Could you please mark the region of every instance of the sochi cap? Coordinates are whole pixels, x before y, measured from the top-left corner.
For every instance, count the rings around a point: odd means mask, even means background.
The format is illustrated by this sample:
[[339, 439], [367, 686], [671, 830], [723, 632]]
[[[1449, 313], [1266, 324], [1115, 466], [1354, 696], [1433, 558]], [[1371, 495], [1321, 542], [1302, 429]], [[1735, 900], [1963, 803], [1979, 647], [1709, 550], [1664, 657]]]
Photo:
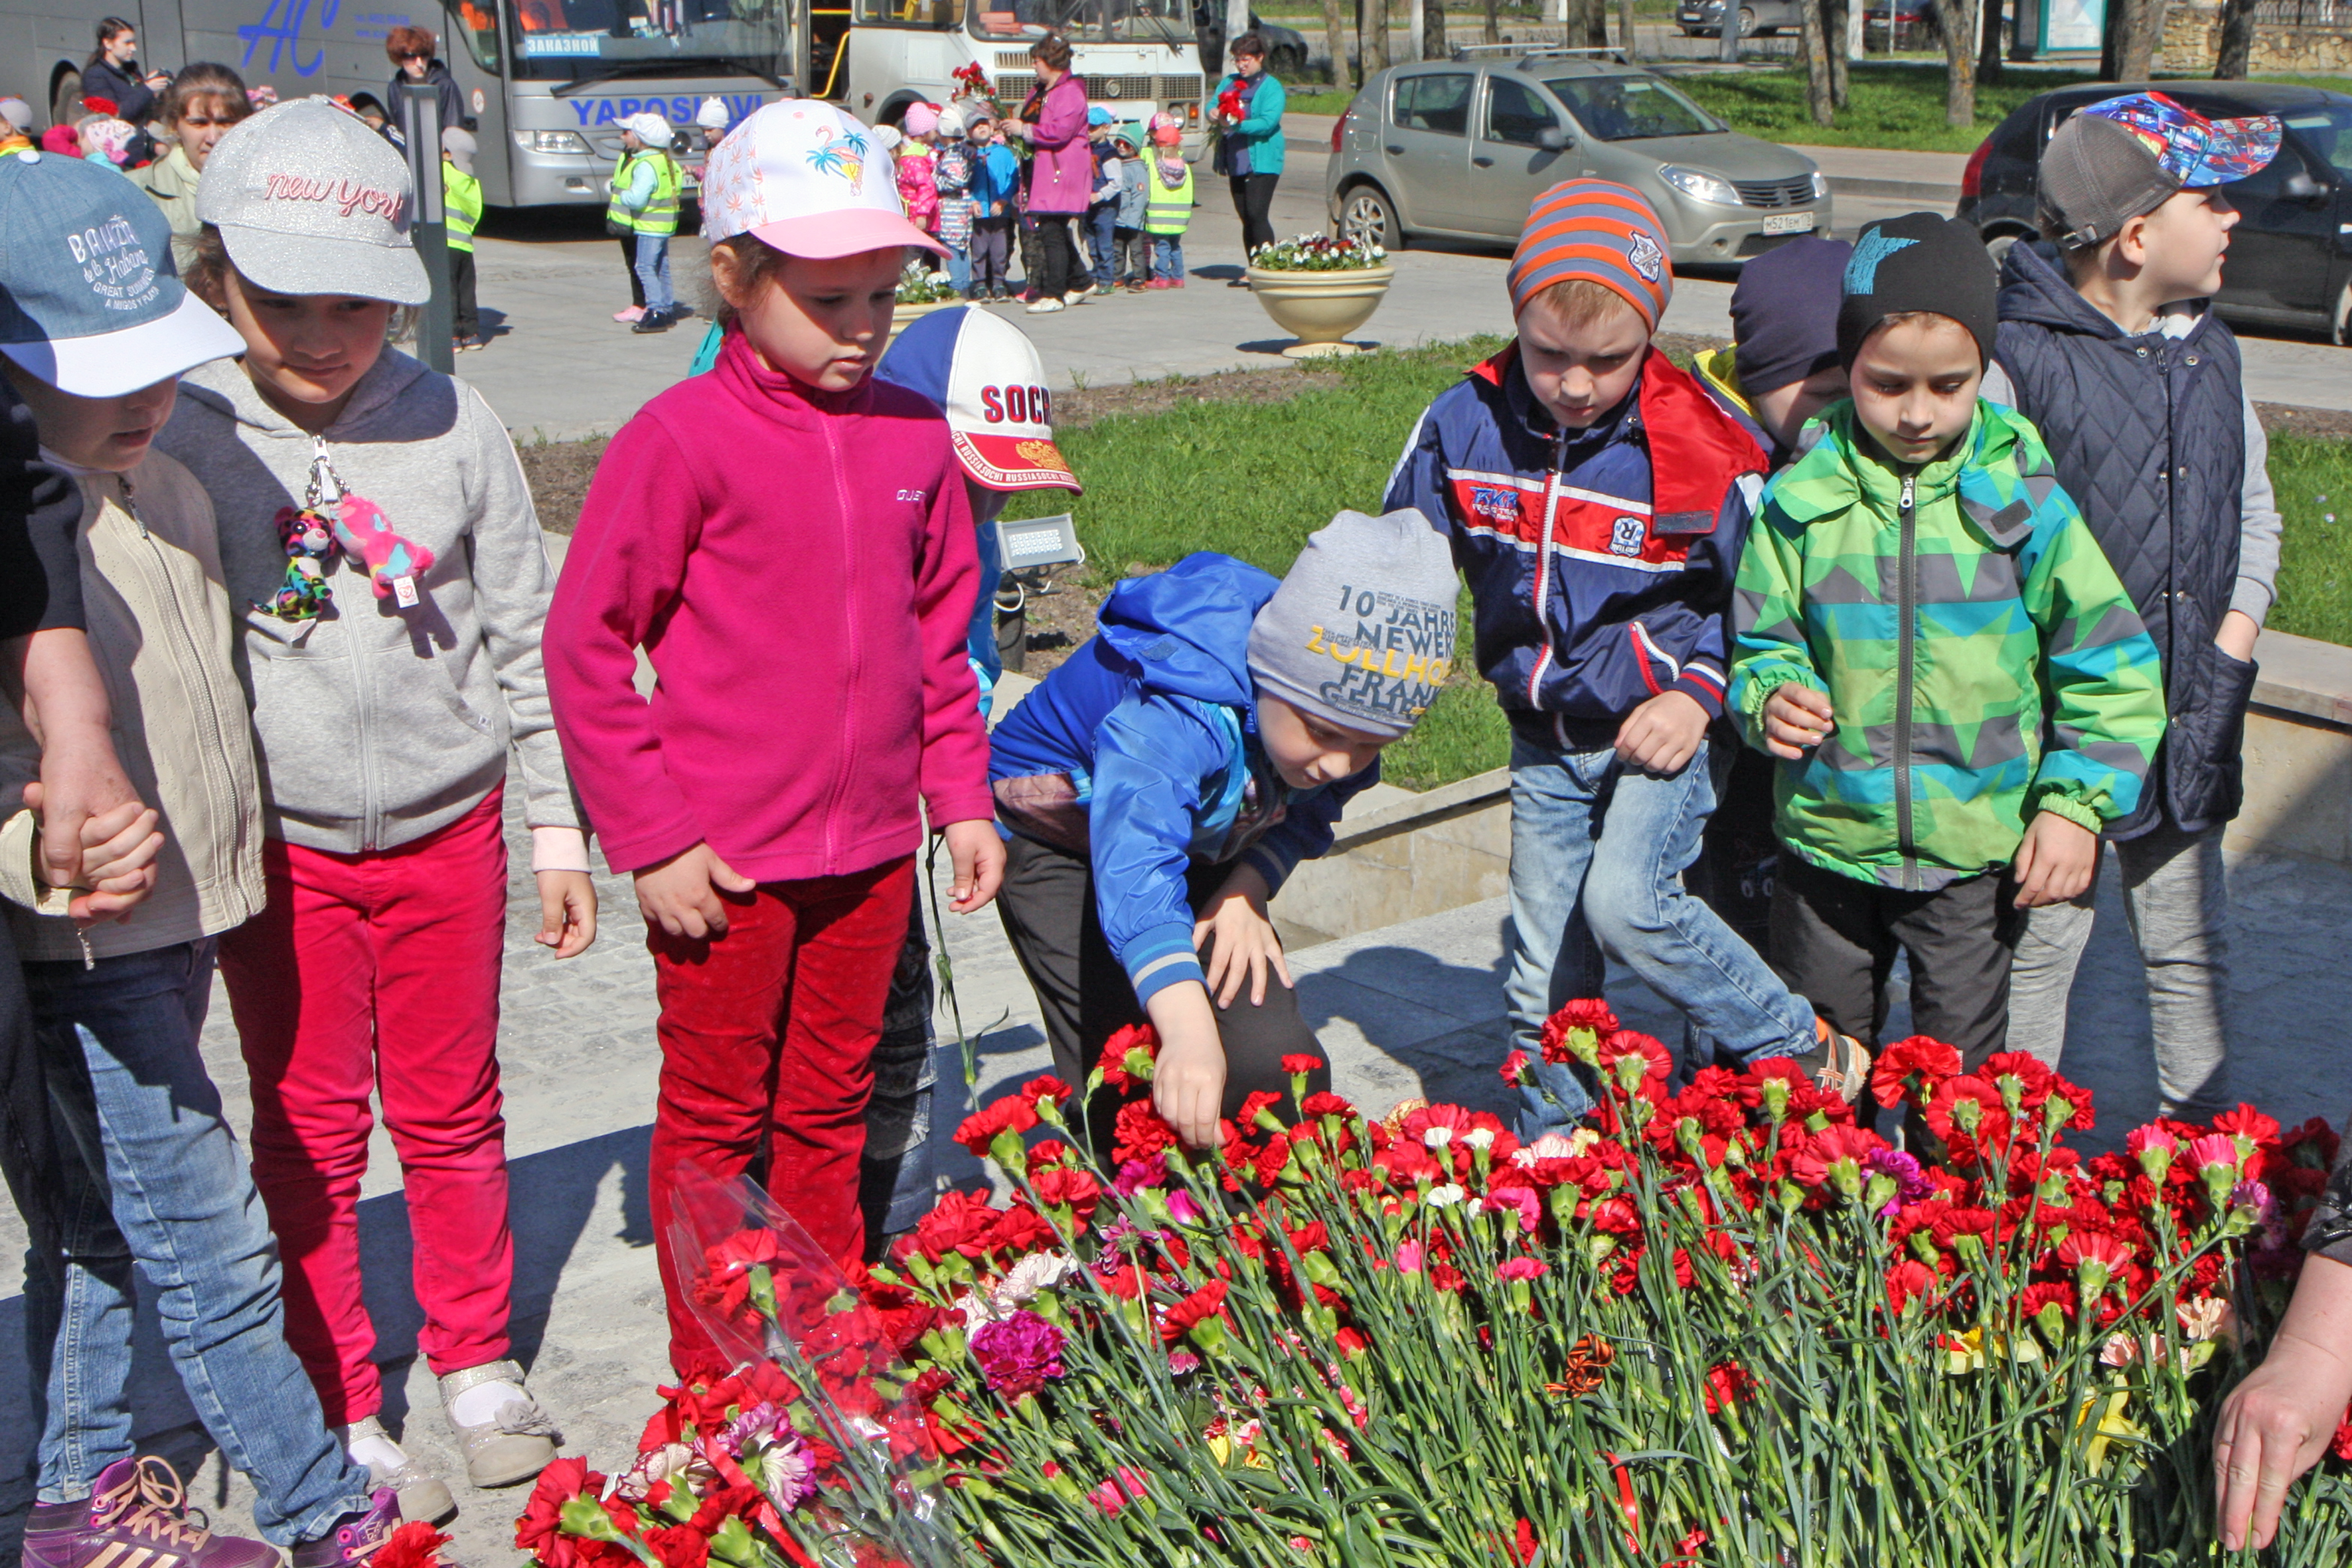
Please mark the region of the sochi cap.
[[355, 114], [325, 97], [312, 96], [275, 105], [230, 129], [210, 154], [196, 198], [197, 217], [218, 227], [231, 260], [242, 274], [269, 291], [297, 295], [350, 295], [403, 305], [422, 305], [430, 295], [425, 269], [410, 237], [415, 195], [405, 158]]
[[984, 488], [1001, 490], [1060, 489], [1080, 493], [1081, 488], [1052, 437], [1051, 395], [1041, 358], [1028, 337], [1012, 321], [972, 306], [925, 314], [898, 334], [876, 372], [877, 379], [909, 389], [940, 406], [945, 413], [954, 450], [967, 475]]
[[2063, 249], [2082, 249], [2113, 237], [2129, 219], [2152, 211], [2180, 190], [2203, 188], [2245, 178], [2266, 167], [2279, 152], [2284, 130], [2275, 115], [2210, 121], [2161, 93], [2143, 92], [2105, 100], [2078, 111], [2054, 132], [2039, 163], [2038, 198]]
[[85, 397], [120, 396], [211, 361], [245, 352], [242, 339], [219, 315], [186, 289], [173, 270], [169, 225], [160, 207], [118, 173], [74, 158], [29, 152], [0, 159], [0, 351], [28, 373], [66, 393]]
[[845, 111], [822, 100], [785, 100], [765, 105], [735, 128], [711, 153], [703, 178], [704, 235], [714, 242], [748, 233], [788, 255], [828, 259], [891, 247], [919, 246], [945, 255], [945, 247], [906, 218], [892, 163], [872, 131]]

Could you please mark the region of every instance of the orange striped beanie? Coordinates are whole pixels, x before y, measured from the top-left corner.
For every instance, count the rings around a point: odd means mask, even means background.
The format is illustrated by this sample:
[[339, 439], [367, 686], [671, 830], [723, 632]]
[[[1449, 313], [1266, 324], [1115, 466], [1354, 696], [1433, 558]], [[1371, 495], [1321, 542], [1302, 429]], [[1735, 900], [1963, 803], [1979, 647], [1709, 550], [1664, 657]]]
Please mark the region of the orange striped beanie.
[[1513, 256], [1507, 281], [1515, 314], [1536, 294], [1558, 282], [1577, 278], [1595, 282], [1622, 296], [1654, 331], [1674, 289], [1667, 236], [1655, 212], [1639, 193], [1625, 185], [1595, 179], [1577, 179], [1553, 185], [1535, 201]]

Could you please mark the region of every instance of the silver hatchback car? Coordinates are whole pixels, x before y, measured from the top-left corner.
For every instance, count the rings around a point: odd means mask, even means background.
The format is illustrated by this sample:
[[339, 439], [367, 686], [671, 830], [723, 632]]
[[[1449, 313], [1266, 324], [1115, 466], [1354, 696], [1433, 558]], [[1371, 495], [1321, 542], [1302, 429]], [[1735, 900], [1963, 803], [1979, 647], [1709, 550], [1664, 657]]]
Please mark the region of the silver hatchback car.
[[1367, 80], [1337, 125], [1327, 175], [1327, 200], [1336, 231], [1399, 249], [1419, 236], [1516, 242], [1535, 197], [1564, 179], [1596, 177], [1633, 186], [1652, 204], [1665, 226], [1675, 264], [1734, 263], [1802, 234], [1831, 232], [1832, 215], [1828, 183], [1810, 159], [1784, 147], [1730, 132], [1664, 79], [1613, 59], [1595, 60], [1578, 51], [1514, 50], [1499, 58], [1472, 48], [1452, 59], [1391, 68]]

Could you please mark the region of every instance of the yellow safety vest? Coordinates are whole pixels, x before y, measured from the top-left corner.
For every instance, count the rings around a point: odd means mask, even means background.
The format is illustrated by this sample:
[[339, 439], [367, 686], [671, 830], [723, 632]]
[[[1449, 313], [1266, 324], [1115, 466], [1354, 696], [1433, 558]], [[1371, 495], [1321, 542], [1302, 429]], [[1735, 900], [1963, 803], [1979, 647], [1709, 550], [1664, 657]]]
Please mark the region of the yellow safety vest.
[[453, 163], [443, 162], [445, 220], [448, 249], [469, 252], [474, 249], [473, 237], [484, 206], [478, 178], [460, 172]]
[[1181, 235], [1186, 230], [1194, 203], [1194, 183], [1192, 171], [1188, 163], [1181, 184], [1171, 191], [1160, 177], [1156, 158], [1146, 173], [1147, 196], [1144, 227], [1146, 233], [1156, 235]]
[[[666, 154], [648, 151], [625, 154], [614, 176], [614, 194], [607, 211], [607, 220], [642, 234], [666, 237], [674, 234], [678, 225], [678, 198], [679, 184], [676, 163]], [[629, 185], [637, 159], [655, 158], [656, 190], [644, 210], [634, 213], [622, 204], [620, 193]]]

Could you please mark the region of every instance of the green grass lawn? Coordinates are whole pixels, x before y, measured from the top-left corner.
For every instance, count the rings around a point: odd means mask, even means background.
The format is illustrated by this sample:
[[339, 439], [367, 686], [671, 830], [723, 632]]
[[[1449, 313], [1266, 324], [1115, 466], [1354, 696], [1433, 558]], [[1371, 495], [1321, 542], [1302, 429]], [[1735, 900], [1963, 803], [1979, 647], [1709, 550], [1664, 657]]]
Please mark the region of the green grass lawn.
[[2352, 442], [2281, 435], [2272, 437], [2269, 468], [2284, 521], [2278, 597], [2266, 624], [2278, 630], [2344, 645], [2352, 645]]
[[1969, 153], [2016, 105], [2041, 93], [2075, 82], [2095, 79], [2095, 73], [2053, 71], [2011, 72], [2000, 86], [1979, 85], [1974, 126], [1957, 129], [1945, 125], [1946, 73], [1942, 64], [1856, 63], [1852, 69], [1849, 102], [1831, 127], [1815, 126], [1807, 112], [1804, 77], [1796, 69], [1679, 76], [1675, 84], [1735, 130], [1775, 142]]

